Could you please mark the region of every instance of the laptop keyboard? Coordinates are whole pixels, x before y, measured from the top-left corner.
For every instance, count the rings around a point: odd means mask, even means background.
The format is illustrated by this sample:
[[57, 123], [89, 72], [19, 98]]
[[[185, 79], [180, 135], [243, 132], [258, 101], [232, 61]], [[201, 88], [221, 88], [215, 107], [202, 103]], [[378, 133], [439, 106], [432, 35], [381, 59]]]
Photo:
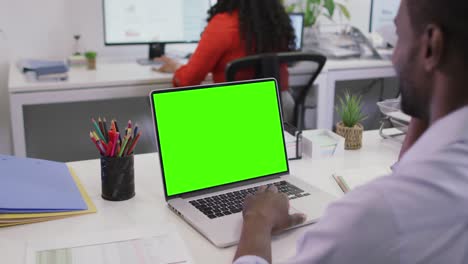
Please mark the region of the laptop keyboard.
[[[249, 194], [255, 194], [258, 189], [257, 187], [246, 189], [213, 196], [196, 200], [190, 201], [189, 203], [211, 219], [233, 214], [241, 212], [243, 209], [243, 204], [245, 197]], [[278, 189], [279, 192], [287, 194], [290, 200], [311, 195], [305, 192], [301, 189], [285, 181], [273, 183]]]

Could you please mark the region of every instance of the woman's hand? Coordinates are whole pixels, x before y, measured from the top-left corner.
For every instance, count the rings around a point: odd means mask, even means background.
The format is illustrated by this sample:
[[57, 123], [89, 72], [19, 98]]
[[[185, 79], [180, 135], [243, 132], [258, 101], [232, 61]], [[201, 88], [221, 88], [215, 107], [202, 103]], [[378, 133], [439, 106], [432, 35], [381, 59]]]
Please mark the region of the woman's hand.
[[162, 56], [162, 57], [153, 59], [156, 61], [159, 61], [163, 63], [163, 65], [158, 69], [157, 70], [158, 72], [169, 73], [173, 73], [178, 70], [181, 66], [181, 64], [177, 63], [178, 62], [166, 56]]

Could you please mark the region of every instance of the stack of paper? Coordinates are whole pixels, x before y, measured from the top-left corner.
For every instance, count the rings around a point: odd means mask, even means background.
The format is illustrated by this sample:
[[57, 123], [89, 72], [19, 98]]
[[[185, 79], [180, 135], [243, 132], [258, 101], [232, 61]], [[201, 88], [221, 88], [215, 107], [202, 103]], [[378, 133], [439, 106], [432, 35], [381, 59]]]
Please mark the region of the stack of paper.
[[69, 216], [96, 212], [96, 208], [71, 168], [68, 168], [65, 163], [54, 162], [35, 159], [19, 158], [8, 156], [0, 155], [0, 227], [44, 221], [62, 218]]

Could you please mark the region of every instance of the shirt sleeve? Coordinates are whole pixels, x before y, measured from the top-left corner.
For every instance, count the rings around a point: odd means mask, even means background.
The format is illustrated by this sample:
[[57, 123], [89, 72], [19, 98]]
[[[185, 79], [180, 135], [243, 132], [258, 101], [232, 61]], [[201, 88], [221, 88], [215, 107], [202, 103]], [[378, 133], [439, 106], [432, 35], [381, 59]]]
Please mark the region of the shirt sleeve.
[[369, 185], [356, 189], [344, 196], [344, 198], [330, 205], [318, 223], [312, 226], [298, 243], [296, 256], [285, 263], [315, 263], [326, 264], [357, 263], [371, 263], [388, 264], [399, 263], [399, 255], [397, 247], [398, 231], [392, 209], [382, 193], [377, 186], [372, 187]]
[[195, 51], [187, 64], [182, 66], [174, 73], [173, 86], [187, 86], [200, 84], [215, 67], [226, 50], [228, 50], [231, 44], [232, 40], [231, 32], [225, 29], [225, 15], [217, 15], [209, 22], [203, 33]]
[[232, 264], [269, 264], [266, 260], [257, 256], [243, 256], [239, 258]]

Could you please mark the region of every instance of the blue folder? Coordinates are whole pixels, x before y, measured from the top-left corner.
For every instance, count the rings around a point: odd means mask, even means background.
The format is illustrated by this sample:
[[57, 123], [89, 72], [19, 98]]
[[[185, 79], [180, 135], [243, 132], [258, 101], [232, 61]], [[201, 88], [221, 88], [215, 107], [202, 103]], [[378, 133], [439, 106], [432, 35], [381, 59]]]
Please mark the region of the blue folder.
[[21, 64], [23, 71], [24, 72], [31, 71], [35, 72], [37, 76], [45, 75], [50, 74], [60, 74], [68, 72], [69, 68], [67, 64], [63, 61], [41, 60], [28, 59], [22, 61]]
[[10, 156], [0, 155], [0, 213], [35, 213], [58, 212], [82, 210], [86, 210], [87, 206], [82, 196], [65, 163], [56, 162], [36, 159], [14, 157]]

